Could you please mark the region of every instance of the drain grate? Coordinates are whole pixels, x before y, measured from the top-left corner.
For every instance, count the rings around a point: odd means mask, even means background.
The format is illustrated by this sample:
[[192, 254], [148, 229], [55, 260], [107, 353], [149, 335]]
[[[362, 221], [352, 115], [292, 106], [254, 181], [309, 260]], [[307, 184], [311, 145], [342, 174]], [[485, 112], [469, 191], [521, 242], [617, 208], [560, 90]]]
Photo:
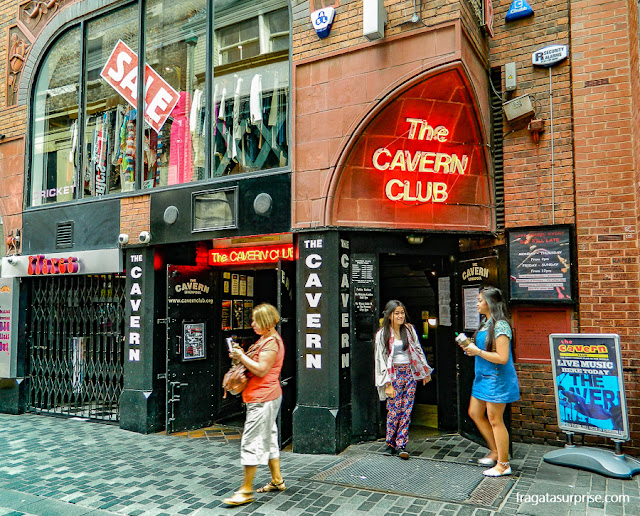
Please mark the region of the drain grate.
[[351, 457], [309, 478], [311, 480], [402, 495], [408, 495], [435, 500], [469, 503], [490, 507], [497, 507], [513, 485], [514, 481], [513, 477], [487, 478], [482, 475], [483, 468], [464, 464], [426, 459], [416, 458], [406, 461], [384, 455], [370, 454], [370, 455]]

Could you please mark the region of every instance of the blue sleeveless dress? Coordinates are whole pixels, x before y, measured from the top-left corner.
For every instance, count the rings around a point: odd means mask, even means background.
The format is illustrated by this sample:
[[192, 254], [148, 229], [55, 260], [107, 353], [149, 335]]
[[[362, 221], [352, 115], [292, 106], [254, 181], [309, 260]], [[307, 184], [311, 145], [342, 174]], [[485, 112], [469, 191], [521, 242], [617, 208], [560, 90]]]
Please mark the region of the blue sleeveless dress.
[[[520, 399], [519, 385], [514, 364], [512, 351], [510, 345], [508, 362], [504, 364], [497, 364], [490, 362], [479, 356], [475, 356], [475, 376], [471, 395], [480, 400], [495, 403], [511, 403]], [[512, 333], [510, 326], [506, 321], [500, 320], [495, 325], [494, 329], [495, 339], [500, 335], [506, 335], [511, 345]], [[486, 343], [488, 319], [477, 334], [475, 343], [481, 350], [486, 351]]]

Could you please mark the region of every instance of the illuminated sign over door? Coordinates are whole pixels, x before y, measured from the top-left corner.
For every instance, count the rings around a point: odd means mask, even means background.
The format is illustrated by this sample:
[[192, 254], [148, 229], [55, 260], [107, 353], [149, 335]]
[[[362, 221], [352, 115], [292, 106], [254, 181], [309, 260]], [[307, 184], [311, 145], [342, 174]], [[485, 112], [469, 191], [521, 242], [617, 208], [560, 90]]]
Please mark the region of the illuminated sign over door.
[[490, 230], [492, 226], [490, 182], [487, 171], [487, 156], [472, 98], [460, 70], [454, 69], [430, 77], [409, 89], [385, 106], [363, 132], [351, 150], [340, 176], [336, 191], [332, 223], [336, 225], [418, 229]]

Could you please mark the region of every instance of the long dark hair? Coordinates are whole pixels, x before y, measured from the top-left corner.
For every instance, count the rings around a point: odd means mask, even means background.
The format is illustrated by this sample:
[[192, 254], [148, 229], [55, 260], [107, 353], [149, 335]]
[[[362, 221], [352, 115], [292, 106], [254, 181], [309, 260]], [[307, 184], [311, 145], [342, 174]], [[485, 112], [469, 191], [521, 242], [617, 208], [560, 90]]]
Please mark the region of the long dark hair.
[[386, 305], [383, 312], [383, 319], [381, 328], [382, 330], [383, 341], [386, 347], [389, 351], [389, 342], [391, 335], [391, 316], [395, 310], [399, 307], [403, 308], [405, 312], [405, 323], [400, 328], [400, 336], [403, 343], [403, 350], [407, 351], [408, 345], [408, 336], [406, 326], [409, 322], [408, 313], [404, 304], [397, 300], [390, 300]]
[[[480, 294], [487, 303], [490, 311], [491, 319], [487, 328], [486, 349], [491, 352], [495, 351], [495, 334], [494, 330], [496, 321], [505, 320], [510, 326], [512, 326], [507, 307], [502, 294], [498, 288], [492, 287], [486, 287], [480, 291]], [[475, 338], [479, 330], [477, 330], [474, 335]]]

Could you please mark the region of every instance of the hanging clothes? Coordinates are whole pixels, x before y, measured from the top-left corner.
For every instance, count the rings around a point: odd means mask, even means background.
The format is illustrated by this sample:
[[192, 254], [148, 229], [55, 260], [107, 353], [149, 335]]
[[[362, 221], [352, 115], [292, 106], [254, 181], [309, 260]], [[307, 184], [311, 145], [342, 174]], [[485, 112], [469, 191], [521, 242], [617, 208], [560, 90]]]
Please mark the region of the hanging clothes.
[[179, 94], [179, 99], [171, 114], [173, 121], [171, 127], [169, 153], [168, 185], [181, 184], [191, 180], [193, 167], [191, 134], [189, 127], [189, 121], [188, 110], [190, 103], [190, 93], [182, 90]]

